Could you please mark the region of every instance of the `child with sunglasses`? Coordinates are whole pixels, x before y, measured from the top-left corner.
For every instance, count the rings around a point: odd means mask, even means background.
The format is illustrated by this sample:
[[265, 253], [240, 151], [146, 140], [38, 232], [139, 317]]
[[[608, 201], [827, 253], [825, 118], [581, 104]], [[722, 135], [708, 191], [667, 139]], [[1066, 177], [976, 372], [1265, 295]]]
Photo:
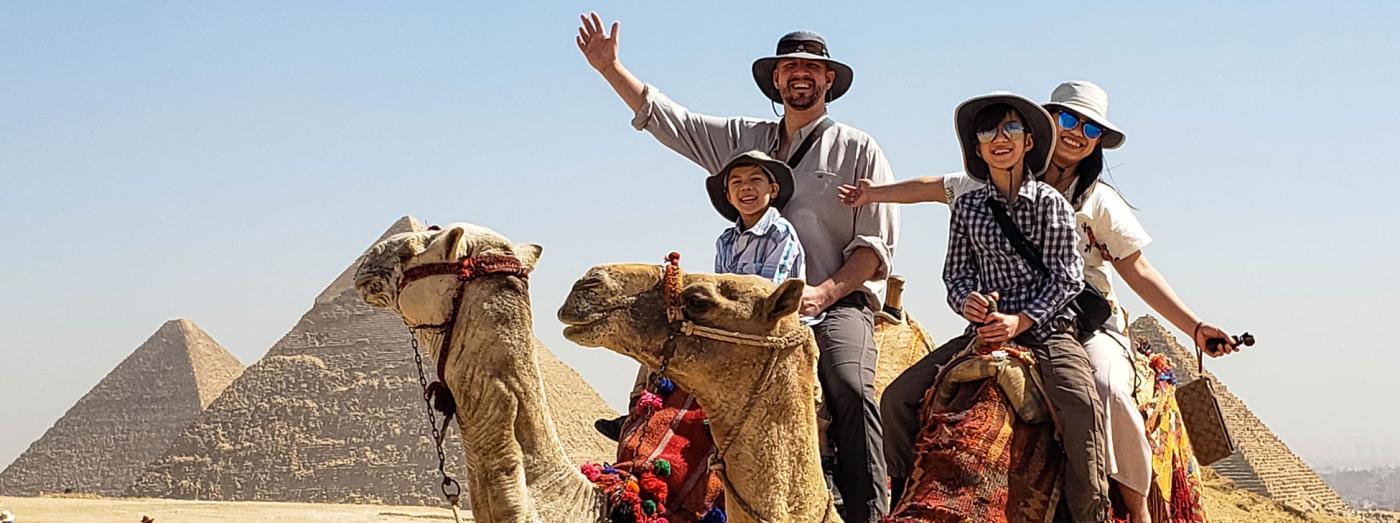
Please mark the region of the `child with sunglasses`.
[[[887, 466], [896, 495], [902, 494], [905, 481], [913, 471], [914, 442], [921, 427], [919, 413], [924, 395], [942, 368], [976, 338], [992, 344], [1015, 341], [1034, 352], [1046, 390], [1062, 424], [1062, 436], [1067, 457], [1066, 494], [1076, 522], [1104, 522], [1108, 506], [1102, 415], [1087, 354], [1076, 339], [1073, 313], [1066, 305], [1083, 289], [1083, 262], [1075, 249], [1075, 218], [1068, 201], [1053, 188], [1037, 179], [1048, 163], [1056, 134], [1049, 114], [1034, 102], [1012, 94], [993, 94], [967, 100], [957, 108], [955, 119], [967, 172], [982, 182], [954, 205], [944, 274], [949, 305], [972, 324], [962, 336], [952, 339], [909, 368], [886, 389], [881, 404]], [[869, 202], [915, 203], [925, 194], [907, 190], [908, 184], [866, 185], [861, 204]], [[1045, 272], [1036, 271], [1014, 248], [996, 219], [1003, 213], [1040, 253]], [[988, 312], [995, 300], [997, 312]]]

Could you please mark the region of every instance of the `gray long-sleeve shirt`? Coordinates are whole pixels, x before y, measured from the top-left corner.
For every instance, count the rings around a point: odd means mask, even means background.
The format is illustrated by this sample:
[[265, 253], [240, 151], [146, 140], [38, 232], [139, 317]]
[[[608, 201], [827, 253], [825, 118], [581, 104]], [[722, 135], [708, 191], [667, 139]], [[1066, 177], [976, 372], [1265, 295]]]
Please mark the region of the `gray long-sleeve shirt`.
[[[876, 141], [864, 132], [838, 122], [825, 130], [794, 170], [795, 192], [782, 214], [796, 229], [806, 255], [806, 275], [810, 284], [817, 284], [828, 279], [840, 269], [854, 250], [862, 247], [871, 249], [879, 259], [879, 268], [862, 287], [870, 304], [877, 308], [882, 306], [886, 279], [890, 273], [899, 227], [899, 214], [896, 205], [874, 204], [852, 209], [839, 202], [836, 187], [865, 178], [878, 185], [893, 181], [891, 169]], [[751, 150], [760, 150], [779, 160], [787, 159], [791, 151], [779, 151], [781, 125], [780, 121], [743, 117], [718, 117], [694, 113], [647, 85], [644, 92], [645, 99], [632, 121], [634, 128], [649, 132], [664, 145], [696, 163], [711, 174], [718, 172], [734, 154]], [[800, 144], [818, 123], [813, 122], [793, 136], [790, 144]]]

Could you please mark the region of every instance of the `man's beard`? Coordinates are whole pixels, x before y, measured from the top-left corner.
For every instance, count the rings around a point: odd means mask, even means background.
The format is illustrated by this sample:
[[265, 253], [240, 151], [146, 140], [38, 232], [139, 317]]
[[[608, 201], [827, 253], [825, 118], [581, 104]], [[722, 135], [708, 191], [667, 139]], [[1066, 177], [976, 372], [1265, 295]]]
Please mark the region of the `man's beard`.
[[780, 90], [781, 97], [785, 105], [793, 109], [800, 110], [806, 110], [812, 107], [825, 96], [826, 90], [815, 88], [804, 94], [795, 94], [789, 89], [785, 88]]

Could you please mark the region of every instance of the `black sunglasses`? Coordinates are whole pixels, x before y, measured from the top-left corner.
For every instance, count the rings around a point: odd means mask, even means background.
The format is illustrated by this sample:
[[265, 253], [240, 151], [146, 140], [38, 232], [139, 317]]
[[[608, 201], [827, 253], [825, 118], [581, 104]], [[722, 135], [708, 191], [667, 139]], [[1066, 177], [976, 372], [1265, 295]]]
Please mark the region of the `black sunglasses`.
[[793, 41], [786, 42], [779, 46], [778, 53], [779, 55], [803, 52], [828, 57], [828, 53], [826, 47], [822, 44], [818, 42], [808, 41]]

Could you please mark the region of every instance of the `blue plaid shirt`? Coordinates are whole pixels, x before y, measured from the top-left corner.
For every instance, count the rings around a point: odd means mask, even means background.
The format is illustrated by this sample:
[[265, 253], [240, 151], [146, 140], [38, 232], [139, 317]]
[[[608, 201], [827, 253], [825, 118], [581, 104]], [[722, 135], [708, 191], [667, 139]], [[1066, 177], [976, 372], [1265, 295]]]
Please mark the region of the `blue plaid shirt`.
[[802, 279], [805, 275], [803, 250], [794, 227], [775, 208], [770, 207], [755, 225], [746, 231], [742, 229], [741, 222], [723, 231], [716, 242], [715, 273], [748, 274], [758, 275], [778, 283], [790, 278]]
[[[1005, 196], [990, 183], [969, 192], [957, 199], [953, 209], [944, 274], [948, 304], [961, 316], [966, 298], [974, 291], [984, 293], [999, 292], [998, 312], [1007, 314], [1024, 313], [1035, 322], [1027, 332], [1033, 340], [1042, 341], [1055, 331], [1060, 319], [1073, 319], [1073, 312], [1066, 307], [1083, 288], [1083, 261], [1076, 249], [1076, 220], [1070, 204], [1059, 192], [1043, 182], [1030, 179], [1021, 184], [1014, 205], [1007, 202]], [[1048, 279], [1019, 255], [996, 222], [986, 202], [993, 199], [1002, 202], [1007, 208], [1012, 220], [1031, 243], [1038, 246], [1050, 274]]]

